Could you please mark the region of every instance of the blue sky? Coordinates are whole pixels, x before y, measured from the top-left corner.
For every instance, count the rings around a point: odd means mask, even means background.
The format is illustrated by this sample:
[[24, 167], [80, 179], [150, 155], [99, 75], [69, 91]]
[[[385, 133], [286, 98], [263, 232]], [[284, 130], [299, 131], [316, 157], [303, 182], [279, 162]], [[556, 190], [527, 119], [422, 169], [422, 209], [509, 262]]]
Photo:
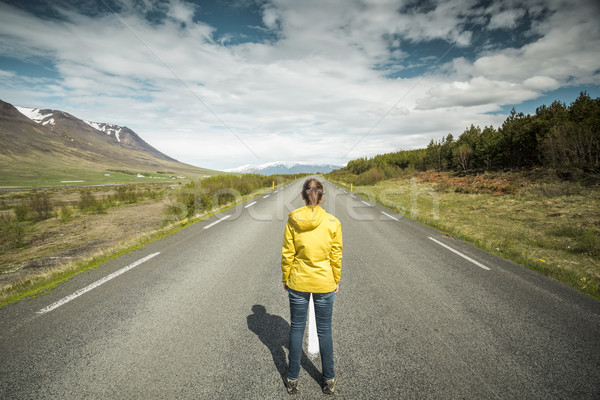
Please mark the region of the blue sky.
[[597, 1], [528, 0], [506, 1], [271, 0], [207, 1], [106, 0], [0, 1], [0, 99], [19, 106], [60, 109], [87, 120], [127, 125], [158, 149], [179, 160], [196, 165], [219, 169], [284, 160], [343, 164], [351, 159], [402, 149], [420, 148], [450, 132], [457, 136], [470, 124], [500, 126], [512, 108], [532, 114], [539, 105], [558, 100], [569, 104], [585, 89], [593, 98], [600, 95], [600, 7]]

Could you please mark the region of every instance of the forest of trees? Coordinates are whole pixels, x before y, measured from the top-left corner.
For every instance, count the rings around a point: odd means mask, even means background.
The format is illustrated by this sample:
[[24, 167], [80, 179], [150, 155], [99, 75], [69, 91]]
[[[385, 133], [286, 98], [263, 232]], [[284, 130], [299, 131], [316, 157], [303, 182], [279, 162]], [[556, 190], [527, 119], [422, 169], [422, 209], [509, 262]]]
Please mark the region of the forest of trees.
[[576, 100], [568, 106], [558, 101], [553, 102], [550, 106], [540, 106], [534, 115], [517, 113], [514, 108], [500, 128], [471, 126], [456, 138], [451, 134], [437, 141], [433, 139], [425, 149], [402, 151], [353, 160], [340, 170], [334, 171], [330, 176], [356, 184], [373, 184], [380, 180], [404, 175], [408, 172], [429, 170], [450, 171], [462, 173], [477, 173], [487, 171], [509, 170], [542, 167], [551, 169], [566, 179], [576, 176], [600, 174], [600, 98], [592, 99], [586, 92], [582, 92]]

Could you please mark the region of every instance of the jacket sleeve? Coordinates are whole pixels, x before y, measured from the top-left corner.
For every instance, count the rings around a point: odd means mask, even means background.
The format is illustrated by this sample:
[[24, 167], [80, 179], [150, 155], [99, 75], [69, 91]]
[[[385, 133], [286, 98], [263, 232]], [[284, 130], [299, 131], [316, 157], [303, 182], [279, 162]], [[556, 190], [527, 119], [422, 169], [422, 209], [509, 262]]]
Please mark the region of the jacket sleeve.
[[336, 231], [334, 235], [333, 240], [330, 257], [330, 262], [333, 272], [335, 283], [339, 284], [341, 276], [342, 262], [341, 264], [343, 243], [341, 225], [338, 220]]
[[287, 283], [290, 273], [291, 268], [294, 260], [296, 251], [294, 241], [294, 233], [293, 229], [288, 221], [285, 229], [282, 250], [282, 258], [281, 262], [282, 276], [282, 281], [284, 284]]

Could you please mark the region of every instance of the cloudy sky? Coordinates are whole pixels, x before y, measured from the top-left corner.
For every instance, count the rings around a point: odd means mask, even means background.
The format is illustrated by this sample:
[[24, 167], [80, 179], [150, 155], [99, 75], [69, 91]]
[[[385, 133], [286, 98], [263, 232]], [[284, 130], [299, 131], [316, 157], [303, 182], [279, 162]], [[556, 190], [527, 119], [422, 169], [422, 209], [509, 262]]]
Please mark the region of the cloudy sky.
[[0, 99], [19, 106], [60, 109], [87, 120], [127, 125], [159, 150], [181, 161], [217, 170], [280, 160], [322, 162], [341, 164], [355, 158], [404, 149], [425, 147], [429, 141], [450, 133], [457, 135], [471, 124], [500, 126], [511, 108], [531, 114], [537, 106], [559, 100], [570, 104], [583, 89], [593, 97], [600, 97], [600, 3], [593, 0], [446, 1], [362, 0], [175, 0], [167, 1], [145, 0], [0, 0]]

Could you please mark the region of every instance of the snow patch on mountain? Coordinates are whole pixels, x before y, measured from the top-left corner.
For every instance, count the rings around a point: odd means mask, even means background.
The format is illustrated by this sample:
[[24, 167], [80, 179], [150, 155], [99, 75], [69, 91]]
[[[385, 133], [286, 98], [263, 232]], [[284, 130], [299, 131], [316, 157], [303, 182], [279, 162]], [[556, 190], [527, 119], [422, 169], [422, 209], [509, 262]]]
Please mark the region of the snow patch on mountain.
[[114, 136], [117, 140], [119, 142], [121, 142], [120, 137], [119, 135], [122, 129], [120, 126], [116, 125], [109, 124], [103, 123], [98, 123], [84, 120], [84, 122], [93, 128], [97, 130], [105, 133], [110, 136]]
[[37, 123], [42, 123], [42, 125], [48, 125], [46, 124], [54, 125], [55, 123], [54, 119], [49, 117], [53, 117], [53, 113], [43, 114], [40, 109], [34, 108], [18, 107], [17, 105], [17, 110], [30, 119]]

